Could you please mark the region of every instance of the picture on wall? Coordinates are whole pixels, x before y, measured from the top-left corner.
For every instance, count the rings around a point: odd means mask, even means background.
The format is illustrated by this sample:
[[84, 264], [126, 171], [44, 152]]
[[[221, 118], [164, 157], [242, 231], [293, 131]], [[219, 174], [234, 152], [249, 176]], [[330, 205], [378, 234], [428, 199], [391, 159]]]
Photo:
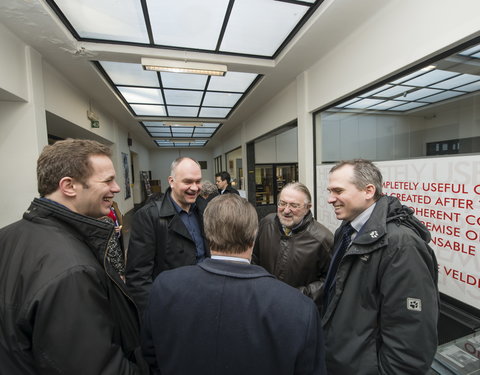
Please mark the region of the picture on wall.
[[123, 167], [124, 171], [125, 185], [125, 199], [127, 199], [131, 197], [131, 192], [129, 174], [128, 160], [128, 156], [127, 154], [122, 152]]

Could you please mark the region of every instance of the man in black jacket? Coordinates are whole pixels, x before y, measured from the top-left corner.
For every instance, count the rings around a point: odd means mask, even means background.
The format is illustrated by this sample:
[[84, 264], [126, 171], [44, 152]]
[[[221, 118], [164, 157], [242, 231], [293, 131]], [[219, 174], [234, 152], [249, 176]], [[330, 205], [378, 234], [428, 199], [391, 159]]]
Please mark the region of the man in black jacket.
[[218, 193], [221, 194], [231, 193], [239, 195], [239, 193], [236, 189], [232, 187], [230, 183], [231, 181], [231, 177], [229, 173], [225, 171], [221, 172], [220, 172], [215, 175], [216, 179], [216, 184], [218, 189]]
[[65, 140], [45, 147], [38, 160], [37, 169], [39, 199], [35, 198], [21, 220], [0, 230], [0, 373], [5, 374], [58, 374], [81, 375], [116, 374], [147, 374], [149, 369], [142, 358], [139, 346], [139, 320], [136, 308], [120, 278], [106, 258], [106, 251], [109, 240], [115, 234], [113, 225], [94, 219], [108, 214], [115, 194], [120, 191], [108, 147], [94, 141], [82, 140]]
[[210, 255], [204, 241], [202, 214], [196, 203], [197, 198], [200, 192], [202, 175], [200, 165], [193, 159], [186, 157], [176, 158], [171, 167], [171, 174], [168, 179], [169, 187], [163, 196], [159, 199], [151, 201], [136, 212], [133, 218], [127, 257], [126, 274], [127, 287], [131, 293], [140, 310], [144, 310], [152, 282], [158, 274], [165, 270], [198, 263]]
[[304, 296], [295, 289], [277, 280], [261, 267], [249, 264], [258, 223], [257, 214], [253, 206], [245, 199], [233, 194], [227, 194], [214, 198], [207, 206], [205, 212], [205, 231], [213, 257], [197, 265], [179, 268], [161, 273], [154, 282], [145, 316], [142, 335], [142, 345], [147, 359], [155, 373], [174, 375], [194, 374], [199, 375], [325, 375], [323, 340], [318, 311], [312, 300]]
[[372, 162], [365, 160], [352, 160], [339, 163], [331, 169], [328, 184], [329, 197], [328, 202], [333, 205], [336, 217], [343, 222], [335, 234], [333, 259], [326, 279], [322, 325], [325, 333], [327, 368], [330, 375], [389, 375], [423, 375], [428, 372], [437, 348], [437, 325], [439, 301], [437, 285], [438, 267], [434, 253], [428, 245], [430, 234], [424, 225], [413, 216], [411, 209], [401, 205], [397, 198], [382, 195], [382, 176], [379, 170]]
[[260, 223], [259, 230], [253, 253], [253, 261], [274, 275], [280, 280], [298, 289], [304, 294], [313, 299], [320, 308], [321, 305], [325, 278], [331, 258], [330, 253], [333, 242], [333, 235], [329, 229], [315, 220], [311, 212], [311, 196], [309, 190], [303, 183], [293, 182], [286, 185], [279, 194], [276, 213], [272, 213], [263, 218]]

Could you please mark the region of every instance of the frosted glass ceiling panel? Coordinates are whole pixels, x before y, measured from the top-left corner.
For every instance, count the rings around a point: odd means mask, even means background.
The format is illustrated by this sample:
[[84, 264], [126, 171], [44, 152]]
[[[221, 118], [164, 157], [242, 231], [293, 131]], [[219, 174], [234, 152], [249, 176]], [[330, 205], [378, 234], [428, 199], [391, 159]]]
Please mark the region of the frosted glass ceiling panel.
[[477, 46], [472, 47], [461, 52], [459, 54], [464, 56], [468, 56], [474, 54], [478, 52], [480, 52], [480, 45], [475, 45]]
[[195, 127], [192, 126], [190, 127], [172, 126], [171, 128], [173, 133], [176, 134], [192, 134]]
[[421, 76], [408, 81], [404, 82], [405, 85], [420, 86], [427, 86], [452, 77], [458, 75], [458, 73], [440, 70], [433, 70]]
[[398, 84], [404, 82], [427, 72], [429, 70], [423, 69], [419, 69], [421, 70], [416, 71], [398, 79], [389, 83], [393, 84]]
[[207, 92], [205, 95], [203, 103], [204, 106], [230, 107], [232, 107], [235, 105], [242, 95], [240, 94], [225, 93]]
[[158, 132], [160, 131], [149, 131], [151, 136], [156, 137], [172, 138], [172, 136], [170, 132], [168, 131]]
[[214, 133], [216, 129], [210, 128], [197, 127], [195, 131], [195, 134], [203, 135], [208, 136], [206, 135], [210, 135]]
[[440, 101], [454, 97], [462, 95], [464, 95], [464, 93], [462, 92], [451, 91], [447, 91], [442, 93], [425, 98], [422, 99], [422, 101], [431, 103]]
[[101, 61], [100, 64], [115, 85], [121, 85], [144, 86], [159, 87], [159, 81], [156, 73], [152, 71], [145, 71], [140, 64], [136, 64]]
[[208, 2], [196, 0], [180, 0], [170, 1], [148, 0], [147, 1], [155, 44], [188, 48], [210, 50], [215, 50], [229, 2], [228, 0], [208, 0]]
[[480, 82], [476, 82], [474, 83], [457, 88], [457, 90], [471, 92], [475, 91], [480, 90]]
[[213, 91], [245, 92], [257, 76], [257, 74], [236, 72], [227, 72], [224, 77], [219, 77], [211, 76], [210, 82], [208, 86], [208, 90]]
[[165, 98], [167, 104], [172, 105], [200, 105], [203, 94], [203, 92], [199, 91], [174, 90], [173, 90], [164, 90]]
[[208, 76], [204, 75], [175, 73], [161, 72], [161, 77], [163, 88], [191, 89], [197, 89], [201, 90], [205, 89], [206, 84]]
[[431, 95], [442, 92], [440, 91], [442, 90], [426, 88], [423, 88], [418, 90], [401, 97], [397, 98], [399, 99], [407, 101], [414, 101], [425, 97]]
[[346, 108], [359, 109], [366, 109], [366, 108], [376, 104], [378, 104], [382, 102], [382, 100], [372, 99], [363, 99], [359, 101], [346, 106]]
[[235, 2], [230, 17], [220, 49], [221, 51], [232, 52], [265, 56], [272, 56], [306, 12], [309, 8], [306, 6], [270, 0], [242, 0]]
[[386, 101], [368, 108], [368, 109], [373, 110], [384, 110], [392, 108], [400, 105], [404, 103], [404, 102], [393, 100], [389, 100], [391, 101]]
[[354, 98], [345, 102], [341, 103], [336, 107], [341, 108], [342, 108], [347, 106], [351, 104], [359, 101], [360, 99], [361, 98], [358, 97]]
[[127, 102], [132, 103], [138, 103], [159, 104], [163, 104], [163, 101], [160, 89], [141, 88], [129, 87], [118, 87], [118, 89], [124, 97]]
[[146, 29], [140, 1], [134, 0], [122, 0], [120, 7], [118, 0], [78, 0], [74, 1], [68, 0], [56, 0], [55, 2], [59, 7], [75, 29], [81, 38], [87, 38], [111, 40], [141, 43], [149, 43], [148, 35]]
[[168, 110], [169, 116], [188, 117], [196, 117], [198, 112], [198, 107], [183, 107], [167, 106]]
[[455, 77], [439, 83], [431, 86], [432, 87], [444, 89], [452, 89], [462, 85], [464, 85], [480, 80], [480, 76], [476, 75], [466, 74], [462, 74], [462, 75]]
[[361, 97], [366, 97], [370, 96], [374, 94], [390, 88], [394, 86], [390, 85], [387, 84], [387, 85], [382, 86], [378, 88], [372, 90], [366, 93], [359, 95]]
[[391, 108], [390, 110], [395, 111], [405, 111], [420, 107], [426, 105], [427, 103], [412, 102], [407, 104], [406, 104], [396, 107]]
[[409, 86], [394, 86], [389, 89], [379, 92], [374, 95], [374, 97], [382, 97], [391, 98], [403, 93], [404, 93], [409, 90], [413, 89], [413, 87]]
[[202, 108], [200, 112], [200, 117], [225, 118], [227, 116], [231, 109], [229, 108]]
[[164, 106], [156, 105], [145, 105], [135, 104], [131, 106], [137, 116], [164, 116], [166, 115], [165, 108]]

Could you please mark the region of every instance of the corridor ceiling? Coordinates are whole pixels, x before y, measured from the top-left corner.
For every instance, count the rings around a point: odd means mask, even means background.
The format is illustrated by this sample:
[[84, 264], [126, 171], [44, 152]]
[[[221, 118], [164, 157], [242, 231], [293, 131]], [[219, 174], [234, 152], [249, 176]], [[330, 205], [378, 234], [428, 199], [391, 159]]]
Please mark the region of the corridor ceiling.
[[[2, 0], [0, 7], [0, 21], [41, 53], [42, 57], [77, 83], [91, 79], [108, 87], [108, 95], [120, 103], [140, 130], [148, 136], [150, 142], [160, 147], [203, 147], [229, 122], [245, 103], [248, 96], [266, 86], [262, 81], [280, 66], [287, 54], [291, 53], [299, 39], [316, 22], [311, 20], [324, 0], [78, 0]], [[227, 65], [228, 70], [224, 77], [189, 74], [144, 71], [140, 61], [142, 57]], [[304, 61], [297, 61], [297, 69], [290, 65], [283, 68], [284, 75], [291, 80], [314, 61], [307, 53]], [[95, 95], [93, 85], [79, 84], [92, 98], [93, 105], [107, 102]], [[266, 96], [256, 102], [260, 104], [273, 96], [275, 84], [270, 83]]]

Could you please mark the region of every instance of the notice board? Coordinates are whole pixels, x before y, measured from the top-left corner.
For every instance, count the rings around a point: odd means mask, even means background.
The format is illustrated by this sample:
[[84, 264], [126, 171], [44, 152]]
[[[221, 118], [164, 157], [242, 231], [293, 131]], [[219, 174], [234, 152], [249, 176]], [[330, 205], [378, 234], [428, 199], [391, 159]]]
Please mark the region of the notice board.
[[[473, 155], [376, 162], [383, 175], [383, 193], [398, 197], [403, 204], [412, 208], [417, 218], [423, 222], [430, 231], [432, 238], [430, 245], [435, 251], [439, 265], [439, 291], [480, 310], [480, 156]], [[340, 225], [333, 212], [332, 206], [327, 203], [328, 195], [327, 188], [329, 171], [332, 165], [317, 165], [317, 220], [333, 231]]]

